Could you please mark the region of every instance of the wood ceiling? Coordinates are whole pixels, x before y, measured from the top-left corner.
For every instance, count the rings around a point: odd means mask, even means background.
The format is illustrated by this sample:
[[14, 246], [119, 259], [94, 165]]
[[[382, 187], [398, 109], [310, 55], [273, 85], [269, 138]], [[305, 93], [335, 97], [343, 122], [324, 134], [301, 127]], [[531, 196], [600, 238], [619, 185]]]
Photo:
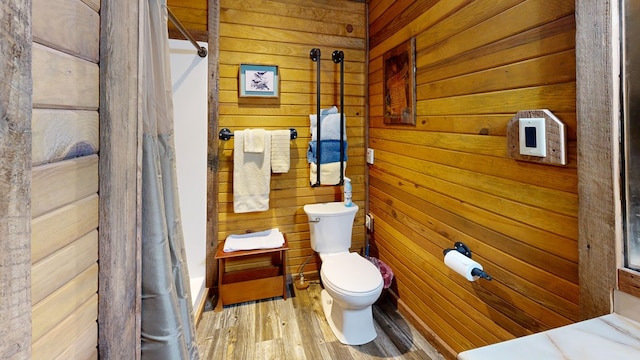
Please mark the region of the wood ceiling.
[[[208, 0], [167, 0], [167, 5], [176, 17], [189, 32], [196, 41], [208, 41], [207, 23], [208, 17]], [[169, 33], [169, 37], [172, 39], [186, 39], [175, 26], [169, 21], [168, 23]], [[365, 0], [350, 0], [357, 2], [365, 2]]]
[[[207, 10], [208, 0], [167, 0], [167, 5], [169, 8], [180, 22], [189, 32], [195, 40], [207, 42], [208, 38], [207, 27], [208, 12]], [[175, 26], [168, 20], [169, 36], [172, 39], [186, 39]]]

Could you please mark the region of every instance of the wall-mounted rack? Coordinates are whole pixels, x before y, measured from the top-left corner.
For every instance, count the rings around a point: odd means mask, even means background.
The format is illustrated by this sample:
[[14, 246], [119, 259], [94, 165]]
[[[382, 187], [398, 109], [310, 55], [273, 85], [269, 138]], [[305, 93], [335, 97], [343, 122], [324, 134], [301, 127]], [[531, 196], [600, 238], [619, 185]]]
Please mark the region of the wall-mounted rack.
[[[232, 131], [230, 129], [226, 128], [222, 128], [219, 132], [219, 139], [225, 141], [229, 140], [234, 136]], [[291, 140], [297, 139], [298, 135], [297, 130], [294, 128], [290, 128], [290, 136]]]
[[[321, 83], [321, 68], [320, 64], [321, 52], [320, 48], [313, 48], [310, 52], [310, 57], [313, 62], [317, 62], [317, 78], [316, 83], [317, 87], [316, 92], [317, 100], [316, 98], [317, 140], [316, 150], [317, 155], [316, 160], [317, 166], [316, 179], [316, 183], [310, 185], [313, 187], [321, 186], [321, 173], [320, 168], [322, 163], [321, 158], [322, 151], [321, 130], [322, 123], [321, 110], [321, 91], [320, 87]], [[332, 54], [333, 63], [340, 64], [340, 110], [339, 108], [340, 117], [340, 176], [338, 184], [324, 184], [327, 185], [344, 185], [344, 161], [341, 159], [345, 159], [344, 134], [345, 125], [344, 120], [344, 51], [335, 50]]]

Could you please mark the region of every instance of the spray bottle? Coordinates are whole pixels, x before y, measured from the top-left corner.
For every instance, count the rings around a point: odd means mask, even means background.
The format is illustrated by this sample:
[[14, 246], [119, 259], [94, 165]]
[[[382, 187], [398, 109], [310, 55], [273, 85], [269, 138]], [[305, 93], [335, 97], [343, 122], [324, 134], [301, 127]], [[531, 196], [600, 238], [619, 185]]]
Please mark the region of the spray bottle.
[[352, 186], [350, 178], [344, 177], [344, 204], [346, 207], [350, 207], [353, 205], [352, 198]]

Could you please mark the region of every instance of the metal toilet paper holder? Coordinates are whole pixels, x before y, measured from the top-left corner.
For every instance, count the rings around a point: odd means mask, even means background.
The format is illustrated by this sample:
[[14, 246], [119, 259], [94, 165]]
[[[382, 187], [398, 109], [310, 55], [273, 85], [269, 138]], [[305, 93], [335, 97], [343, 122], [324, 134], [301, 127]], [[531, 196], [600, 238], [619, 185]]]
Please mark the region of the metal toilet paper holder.
[[[445, 255], [450, 251], [457, 251], [462, 254], [469, 258], [472, 258], [472, 253], [468, 246], [461, 242], [454, 242], [454, 248], [449, 248], [444, 250], [443, 253]], [[491, 281], [492, 277], [482, 270], [478, 268], [474, 268], [471, 273], [471, 275], [476, 276]]]

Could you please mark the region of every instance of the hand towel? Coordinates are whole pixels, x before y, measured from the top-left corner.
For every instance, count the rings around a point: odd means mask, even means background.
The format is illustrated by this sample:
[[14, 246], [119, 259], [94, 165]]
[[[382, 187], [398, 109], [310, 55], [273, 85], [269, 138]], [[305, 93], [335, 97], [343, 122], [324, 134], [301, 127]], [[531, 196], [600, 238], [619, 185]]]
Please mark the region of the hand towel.
[[[340, 140], [320, 140], [320, 147], [321, 151], [320, 156], [320, 163], [322, 164], [340, 161]], [[317, 159], [317, 155], [318, 141], [310, 141], [307, 152], [307, 159], [308, 163], [318, 163]], [[344, 155], [342, 161], [347, 161], [347, 142], [343, 140], [344, 148]]]
[[265, 137], [266, 131], [263, 129], [244, 129], [244, 153], [263, 153], [264, 151]]
[[229, 235], [226, 239], [223, 248], [223, 252], [230, 252], [242, 250], [268, 249], [281, 247], [284, 243], [284, 237], [277, 227], [269, 230], [259, 232], [236, 235]]
[[271, 132], [271, 171], [274, 173], [287, 173], [290, 168], [290, 154], [291, 130], [276, 130]]
[[264, 153], [248, 153], [244, 151], [244, 131], [234, 131], [234, 155], [233, 188], [234, 212], [239, 213], [265, 211], [269, 209], [270, 177], [271, 169], [270, 158], [270, 151], [271, 141], [269, 132], [265, 132], [264, 147]]
[[[334, 163], [320, 164], [320, 185], [336, 185], [340, 183], [340, 162], [332, 162]], [[313, 185], [317, 184], [317, 165], [314, 163], [310, 163], [310, 184]], [[343, 174], [346, 169], [346, 162], [343, 162]]]

